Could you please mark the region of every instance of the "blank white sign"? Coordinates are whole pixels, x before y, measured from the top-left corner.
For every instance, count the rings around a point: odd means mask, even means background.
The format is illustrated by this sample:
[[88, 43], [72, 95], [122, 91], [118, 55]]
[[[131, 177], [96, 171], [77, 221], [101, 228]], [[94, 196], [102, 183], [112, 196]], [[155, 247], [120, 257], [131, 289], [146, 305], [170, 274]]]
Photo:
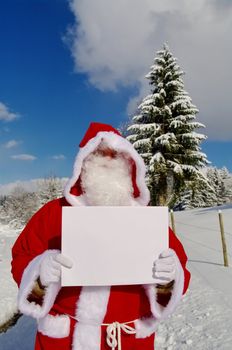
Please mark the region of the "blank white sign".
[[62, 286], [91, 286], [145, 284], [153, 283], [152, 272], [153, 263], [162, 251], [168, 248], [168, 207], [90, 207], [63, 207], [62, 216], [62, 253], [71, 259], [73, 263], [72, 269], [62, 268]]

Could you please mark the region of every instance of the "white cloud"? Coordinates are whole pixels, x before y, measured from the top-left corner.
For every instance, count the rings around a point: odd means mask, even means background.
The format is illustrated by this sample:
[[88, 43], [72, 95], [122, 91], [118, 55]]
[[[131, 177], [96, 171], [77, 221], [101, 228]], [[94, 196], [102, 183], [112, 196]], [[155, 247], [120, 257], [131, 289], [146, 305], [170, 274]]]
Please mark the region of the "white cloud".
[[4, 147], [8, 149], [13, 148], [17, 146], [22, 142], [14, 140], [10, 140], [6, 143], [5, 143]]
[[63, 160], [67, 158], [62, 154], [58, 154], [60, 155], [56, 155], [52, 156], [52, 159], [57, 160]]
[[[178, 59], [179, 64], [186, 72], [185, 80], [186, 87], [200, 111], [199, 120], [207, 126], [206, 132], [211, 139], [231, 140], [232, 136], [231, 99], [231, 88], [232, 72], [230, 68], [232, 59], [231, 31], [232, 13], [232, 2], [227, 0], [218, 1], [214, 0], [125, 0], [100, 0], [96, 1], [88, 0], [71, 0], [71, 7], [76, 19], [76, 24], [70, 31], [72, 50], [76, 71], [86, 73], [90, 82], [96, 87], [102, 90], [116, 90], [119, 86], [135, 85], [144, 90], [144, 77], [153, 63], [155, 52], [161, 48], [164, 42], [168, 42], [170, 48]], [[130, 111], [134, 101], [130, 101], [128, 107]], [[142, 97], [141, 90], [138, 95]]]
[[1, 102], [0, 103], [0, 120], [7, 122], [10, 122], [18, 118], [20, 116], [17, 114], [9, 111], [9, 110], [7, 106]]
[[27, 154], [19, 154], [17, 155], [12, 155], [11, 158], [15, 160], [30, 161], [32, 161], [38, 158], [33, 155]]

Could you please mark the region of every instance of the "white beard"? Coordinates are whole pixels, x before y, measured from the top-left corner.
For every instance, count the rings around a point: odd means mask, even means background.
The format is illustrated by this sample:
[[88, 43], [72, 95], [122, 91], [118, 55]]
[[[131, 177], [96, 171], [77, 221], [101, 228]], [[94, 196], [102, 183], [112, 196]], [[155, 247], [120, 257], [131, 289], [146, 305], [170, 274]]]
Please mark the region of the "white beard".
[[91, 154], [84, 160], [81, 176], [81, 185], [86, 197], [88, 205], [95, 206], [128, 206], [132, 205], [133, 197], [133, 188], [131, 174], [131, 166], [126, 158], [120, 155], [115, 158], [106, 157], [99, 154]]

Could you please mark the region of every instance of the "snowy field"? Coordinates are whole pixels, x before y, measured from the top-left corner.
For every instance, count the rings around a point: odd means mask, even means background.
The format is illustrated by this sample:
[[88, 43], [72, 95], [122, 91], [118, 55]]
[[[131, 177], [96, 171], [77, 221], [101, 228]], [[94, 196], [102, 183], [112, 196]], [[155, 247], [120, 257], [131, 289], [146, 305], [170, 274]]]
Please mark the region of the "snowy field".
[[11, 248], [14, 242], [17, 237], [17, 231], [11, 229], [7, 226], [0, 226], [0, 326], [6, 322], [16, 311], [17, 313], [16, 300], [17, 286], [11, 277], [10, 269], [11, 269], [10, 263], [11, 257]]
[[[175, 213], [176, 230], [178, 235], [183, 243], [189, 259], [188, 267], [192, 275], [191, 283], [188, 292], [174, 314], [164, 323], [159, 326], [157, 333], [156, 346], [156, 350], [230, 350], [232, 350], [232, 267], [224, 268], [223, 261], [218, 214], [218, 208], [207, 208]], [[232, 266], [232, 205], [221, 207], [223, 218], [230, 266]]]
[[[176, 231], [184, 245], [189, 258], [188, 267], [192, 275], [191, 285], [187, 294], [173, 315], [159, 326], [156, 337], [156, 350], [232, 350], [232, 269], [223, 267], [223, 261], [217, 208], [207, 208], [175, 213]], [[4, 323], [16, 310], [16, 296], [17, 288], [10, 276], [10, 248], [18, 234], [6, 227], [0, 227], [0, 300], [0, 324]], [[35, 321], [28, 317], [21, 317], [17, 324], [5, 333], [0, 334], [0, 350], [32, 350], [35, 332]], [[222, 207], [230, 265], [232, 266], [232, 205]]]

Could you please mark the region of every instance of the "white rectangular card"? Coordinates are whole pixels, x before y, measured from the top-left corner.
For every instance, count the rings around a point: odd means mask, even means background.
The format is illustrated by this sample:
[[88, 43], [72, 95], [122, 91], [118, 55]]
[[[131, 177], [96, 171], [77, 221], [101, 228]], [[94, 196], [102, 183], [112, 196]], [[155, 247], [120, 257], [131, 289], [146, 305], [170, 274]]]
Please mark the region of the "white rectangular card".
[[86, 286], [115, 285], [146, 284], [153, 283], [152, 272], [152, 266], [154, 261], [162, 251], [168, 248], [168, 207], [97, 207], [63, 207], [62, 216], [62, 254], [70, 258], [73, 263], [72, 269], [62, 268], [62, 286]]

